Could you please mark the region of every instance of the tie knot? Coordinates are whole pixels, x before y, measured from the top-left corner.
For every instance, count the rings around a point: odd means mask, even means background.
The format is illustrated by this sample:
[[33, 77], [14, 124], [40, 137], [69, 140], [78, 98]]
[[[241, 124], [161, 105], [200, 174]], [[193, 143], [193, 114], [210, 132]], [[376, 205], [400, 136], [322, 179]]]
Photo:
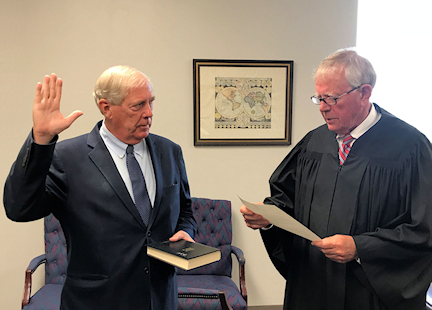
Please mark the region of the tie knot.
[[126, 153], [129, 154], [133, 154], [134, 150], [134, 146], [132, 145], [128, 145], [126, 149]]
[[345, 136], [344, 137], [342, 143], [346, 145], [346, 144], [350, 144], [351, 141], [355, 139], [349, 134]]

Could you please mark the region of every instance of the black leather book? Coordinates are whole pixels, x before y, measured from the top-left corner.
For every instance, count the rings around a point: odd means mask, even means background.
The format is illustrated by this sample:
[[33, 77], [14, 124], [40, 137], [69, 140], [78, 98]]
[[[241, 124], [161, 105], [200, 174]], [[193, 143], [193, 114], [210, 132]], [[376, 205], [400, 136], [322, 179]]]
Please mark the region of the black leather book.
[[167, 241], [158, 243], [149, 244], [147, 247], [147, 254], [150, 256], [175, 266], [185, 270], [193, 269], [220, 260], [221, 256], [220, 250], [216, 248], [197, 243], [190, 242], [185, 240], [180, 240], [176, 242]]

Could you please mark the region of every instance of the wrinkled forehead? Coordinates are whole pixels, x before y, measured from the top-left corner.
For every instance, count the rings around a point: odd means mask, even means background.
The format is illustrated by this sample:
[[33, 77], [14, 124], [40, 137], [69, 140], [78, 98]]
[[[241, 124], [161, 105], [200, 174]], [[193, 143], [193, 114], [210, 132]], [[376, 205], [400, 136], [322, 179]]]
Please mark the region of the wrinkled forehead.
[[332, 96], [336, 96], [341, 94], [347, 90], [350, 86], [350, 85], [345, 77], [345, 72], [340, 70], [335, 70], [332, 72], [328, 72], [324, 74], [317, 76], [315, 80], [315, 89], [316, 93], [314, 94], [325, 97]]

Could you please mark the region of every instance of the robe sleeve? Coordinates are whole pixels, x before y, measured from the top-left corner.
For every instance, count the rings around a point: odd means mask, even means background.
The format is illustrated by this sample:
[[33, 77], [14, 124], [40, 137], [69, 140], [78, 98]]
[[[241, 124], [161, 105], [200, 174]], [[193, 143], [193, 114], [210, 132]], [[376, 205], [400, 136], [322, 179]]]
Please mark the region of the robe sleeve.
[[[310, 136], [310, 134], [303, 138], [285, 158], [276, 169], [269, 180], [271, 196], [265, 199], [263, 203], [275, 205], [293, 217], [294, 212], [296, 171], [298, 157], [301, 153]], [[293, 239], [293, 234], [274, 226], [268, 230], [260, 230], [261, 236], [269, 256], [275, 267], [282, 276], [288, 281], [288, 273], [292, 252], [291, 248]]]
[[[401, 305], [408, 309], [416, 309], [408, 305], [424, 304], [425, 292], [432, 278], [432, 150], [430, 142], [423, 136], [418, 141], [414, 150], [410, 151], [410, 156], [405, 160], [404, 175], [399, 181], [400, 185], [401, 197], [406, 197], [401, 202], [405, 212], [383, 227], [379, 227], [375, 231], [354, 236], [358, 254], [361, 261], [361, 265], [373, 288], [386, 304], [394, 309], [400, 309]], [[387, 205], [389, 209], [395, 206]]]

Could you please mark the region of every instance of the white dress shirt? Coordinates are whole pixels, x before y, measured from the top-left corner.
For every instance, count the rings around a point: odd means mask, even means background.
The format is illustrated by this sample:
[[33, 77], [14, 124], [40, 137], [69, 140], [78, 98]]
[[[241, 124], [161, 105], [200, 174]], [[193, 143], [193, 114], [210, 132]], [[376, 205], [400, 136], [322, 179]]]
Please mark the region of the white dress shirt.
[[[351, 136], [354, 138], [350, 145], [352, 147], [356, 140], [357, 139], [365, 133], [379, 121], [381, 117], [381, 113], [378, 113], [373, 104], [372, 105], [370, 111], [368, 115], [364, 121], [350, 132]], [[343, 139], [345, 135], [337, 135], [337, 137], [336, 138], [339, 144], [339, 148], [342, 145]]]
[[[134, 198], [131, 181], [129, 175], [126, 164], [126, 149], [128, 145], [117, 138], [108, 130], [104, 120], [99, 132], [112, 157], [117, 168], [128, 190], [133, 201], [134, 201]], [[134, 154], [140, 166], [144, 176], [148, 193], [152, 206], [154, 206], [156, 191], [156, 183], [152, 160], [147, 146], [144, 140], [134, 146]]]

